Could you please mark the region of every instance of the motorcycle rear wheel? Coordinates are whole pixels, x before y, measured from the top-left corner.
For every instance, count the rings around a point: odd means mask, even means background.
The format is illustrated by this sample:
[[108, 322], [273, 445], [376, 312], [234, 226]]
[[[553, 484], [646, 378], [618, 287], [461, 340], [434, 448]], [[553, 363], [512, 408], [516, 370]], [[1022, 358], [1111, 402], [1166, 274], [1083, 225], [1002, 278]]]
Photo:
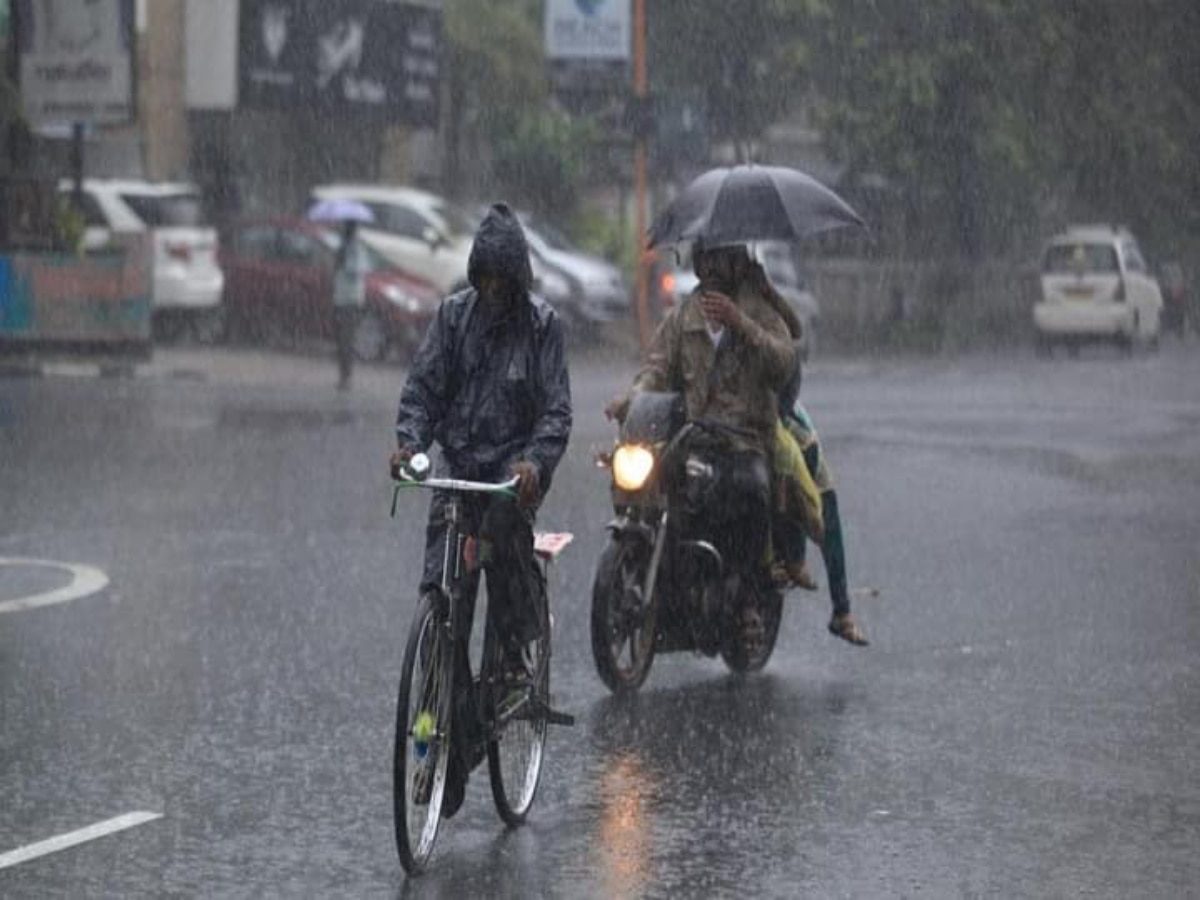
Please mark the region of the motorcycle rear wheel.
[[778, 636], [782, 615], [782, 595], [777, 591], [771, 590], [759, 595], [757, 601], [760, 615], [762, 619], [762, 636], [751, 641], [741, 628], [728, 628], [726, 638], [722, 641], [720, 652], [722, 658], [730, 670], [736, 673], [749, 673], [758, 671], [765, 667], [773, 652]]
[[595, 666], [602, 681], [614, 694], [633, 693], [644, 683], [654, 658], [656, 637], [655, 604], [642, 596], [652, 548], [644, 541], [634, 537], [615, 535], [601, 555], [594, 582], [591, 616], [591, 642]]

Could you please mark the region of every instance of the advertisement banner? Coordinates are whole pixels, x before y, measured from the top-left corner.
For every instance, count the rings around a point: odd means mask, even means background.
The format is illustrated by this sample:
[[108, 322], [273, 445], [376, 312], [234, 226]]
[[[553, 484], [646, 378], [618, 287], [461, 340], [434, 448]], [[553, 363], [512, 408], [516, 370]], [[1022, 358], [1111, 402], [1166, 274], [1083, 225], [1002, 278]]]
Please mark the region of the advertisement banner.
[[15, 26], [21, 93], [27, 118], [35, 125], [75, 122], [90, 123], [122, 123], [133, 119], [133, 70], [134, 0], [13, 0], [11, 11]]
[[239, 93], [241, 106], [285, 108], [316, 107], [332, 111], [374, 111], [388, 119], [419, 127], [436, 127], [439, 115], [442, 42], [440, 10], [429, 5], [382, 0], [242, 0], [239, 33]]

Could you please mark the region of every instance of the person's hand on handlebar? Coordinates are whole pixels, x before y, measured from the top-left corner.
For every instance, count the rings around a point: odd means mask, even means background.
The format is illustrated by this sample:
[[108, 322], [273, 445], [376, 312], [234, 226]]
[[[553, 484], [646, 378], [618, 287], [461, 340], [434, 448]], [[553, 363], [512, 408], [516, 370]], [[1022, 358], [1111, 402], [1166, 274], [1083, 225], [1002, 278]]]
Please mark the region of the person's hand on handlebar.
[[517, 498], [519, 506], [527, 508], [534, 506], [538, 500], [540, 479], [536, 465], [528, 460], [522, 460], [513, 464], [510, 470], [510, 474], [518, 478], [517, 491]]
[[612, 398], [604, 407], [604, 414], [609, 421], [623, 422], [630, 405], [630, 399], [628, 395], [623, 393]]
[[403, 468], [408, 464], [414, 454], [413, 450], [406, 448], [400, 448], [391, 454], [389, 461], [390, 474], [393, 480], [400, 480]]

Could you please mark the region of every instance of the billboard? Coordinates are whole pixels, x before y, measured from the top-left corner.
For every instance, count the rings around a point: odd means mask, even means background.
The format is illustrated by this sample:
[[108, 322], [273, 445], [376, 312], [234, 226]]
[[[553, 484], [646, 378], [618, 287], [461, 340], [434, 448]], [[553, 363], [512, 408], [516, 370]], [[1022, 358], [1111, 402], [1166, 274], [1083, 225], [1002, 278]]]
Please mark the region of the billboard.
[[31, 123], [41, 125], [70, 122], [95, 123], [118, 123], [133, 120], [133, 70], [134, 0], [13, 0], [11, 9], [19, 59], [18, 71], [24, 108]]
[[373, 111], [388, 119], [419, 127], [436, 127], [439, 115], [442, 44], [441, 11], [430, 5], [389, 0], [242, 0], [239, 27], [239, 97], [241, 106], [264, 108], [316, 107], [332, 111]]

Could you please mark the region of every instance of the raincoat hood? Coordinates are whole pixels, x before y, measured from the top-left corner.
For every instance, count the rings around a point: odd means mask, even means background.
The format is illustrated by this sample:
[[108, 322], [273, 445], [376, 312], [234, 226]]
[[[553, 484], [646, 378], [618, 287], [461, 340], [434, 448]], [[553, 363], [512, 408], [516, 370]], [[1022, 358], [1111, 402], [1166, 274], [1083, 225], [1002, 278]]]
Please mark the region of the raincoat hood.
[[528, 245], [522, 228], [514, 212], [505, 203], [497, 203], [490, 208], [476, 232], [468, 263], [468, 281], [478, 291], [480, 277], [486, 273], [506, 277], [518, 285], [522, 292], [528, 294], [533, 284], [533, 278]]

